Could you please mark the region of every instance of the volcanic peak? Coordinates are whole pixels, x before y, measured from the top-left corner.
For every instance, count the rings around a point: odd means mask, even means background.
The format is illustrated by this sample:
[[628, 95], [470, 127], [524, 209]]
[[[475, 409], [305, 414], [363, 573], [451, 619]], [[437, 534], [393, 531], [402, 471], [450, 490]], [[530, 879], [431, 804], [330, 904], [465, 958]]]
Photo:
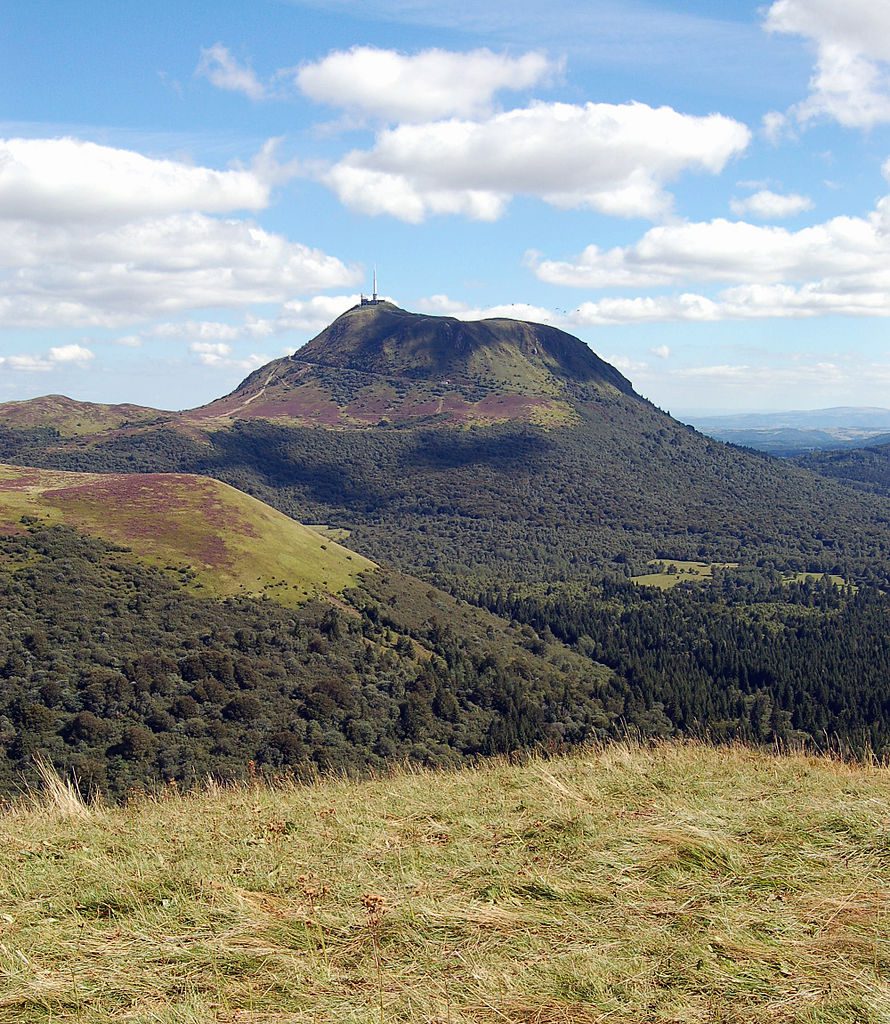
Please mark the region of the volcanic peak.
[[495, 386], [517, 388], [520, 393], [553, 393], [555, 381], [602, 382], [626, 394], [633, 393], [630, 383], [614, 368], [594, 354], [588, 345], [571, 335], [551, 326], [506, 318], [465, 321], [452, 317], [413, 313], [386, 301], [371, 305], [358, 305], [347, 311], [291, 357], [292, 361], [414, 379], [469, 381]]

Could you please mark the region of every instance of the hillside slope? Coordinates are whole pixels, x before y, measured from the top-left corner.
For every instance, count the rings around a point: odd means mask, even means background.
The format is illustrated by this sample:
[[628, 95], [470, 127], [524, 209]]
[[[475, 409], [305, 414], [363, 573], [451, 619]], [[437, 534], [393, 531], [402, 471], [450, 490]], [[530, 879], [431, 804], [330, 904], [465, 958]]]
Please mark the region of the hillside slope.
[[888, 948], [890, 780], [887, 769], [699, 746], [613, 747], [567, 758], [449, 773], [398, 775], [364, 783], [325, 782], [309, 787], [255, 785], [166, 798], [62, 820], [52, 809], [18, 810], [0, 819], [0, 1018], [22, 1024], [107, 1024], [124, 1019], [145, 1024], [281, 1024], [285, 1021], [415, 1024], [670, 1024], [682, 1021], [752, 1024], [884, 1024], [890, 1017], [890, 952]]
[[191, 587], [214, 597], [268, 593], [280, 603], [295, 605], [318, 593], [339, 593], [375, 564], [240, 491], [211, 478], [179, 474], [120, 475], [68, 473], [0, 465], [0, 532], [20, 532], [22, 517], [51, 524], [64, 524], [118, 545], [125, 545], [147, 563], [185, 573]]

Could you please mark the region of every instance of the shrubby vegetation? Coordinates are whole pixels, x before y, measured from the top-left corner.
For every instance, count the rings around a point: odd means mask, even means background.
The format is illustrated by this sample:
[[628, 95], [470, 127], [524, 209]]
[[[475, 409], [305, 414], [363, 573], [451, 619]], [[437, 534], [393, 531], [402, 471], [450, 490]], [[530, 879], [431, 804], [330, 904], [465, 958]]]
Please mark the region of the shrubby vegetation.
[[188, 785], [207, 776], [238, 779], [253, 770], [356, 770], [404, 757], [432, 766], [542, 743], [571, 743], [609, 735], [614, 727], [608, 671], [539, 638], [410, 580], [374, 576], [345, 603], [313, 602], [294, 612], [267, 600], [231, 599], [220, 601], [193, 598], [162, 572], [140, 565], [125, 552], [61, 527], [33, 528], [24, 534], [0, 539], [0, 791], [11, 791], [33, 772], [34, 754], [49, 756], [59, 769], [76, 772], [84, 785], [120, 797], [134, 787], [171, 782]]

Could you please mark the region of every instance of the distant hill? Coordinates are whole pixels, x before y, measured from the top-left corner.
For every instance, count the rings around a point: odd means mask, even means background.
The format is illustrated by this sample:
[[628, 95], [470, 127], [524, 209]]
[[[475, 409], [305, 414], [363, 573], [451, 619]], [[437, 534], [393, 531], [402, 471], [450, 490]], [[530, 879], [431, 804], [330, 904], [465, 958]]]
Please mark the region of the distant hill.
[[806, 469], [840, 481], [860, 490], [890, 497], [890, 444], [882, 438], [876, 438], [875, 441], [885, 441], [872, 446], [847, 450], [815, 453], [794, 459], [796, 464]]
[[156, 409], [129, 404], [108, 405], [79, 401], [60, 395], [50, 395], [25, 401], [0, 403], [0, 425], [19, 429], [37, 427], [53, 429], [62, 437], [70, 437], [95, 434], [133, 424], [150, 422], [173, 415]]
[[768, 413], [752, 413], [705, 417], [689, 416], [688, 421], [704, 433], [719, 440], [749, 447], [782, 457], [788, 457], [812, 451], [853, 448], [885, 443], [890, 429], [890, 410], [871, 407], [834, 407], [830, 409]]

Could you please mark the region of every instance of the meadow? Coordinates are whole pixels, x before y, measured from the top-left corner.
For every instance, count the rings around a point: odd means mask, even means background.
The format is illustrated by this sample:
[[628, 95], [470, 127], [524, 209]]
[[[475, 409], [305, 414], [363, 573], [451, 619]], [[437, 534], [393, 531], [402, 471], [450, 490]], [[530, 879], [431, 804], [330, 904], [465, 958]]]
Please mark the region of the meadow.
[[406, 771], [358, 782], [332, 779], [305, 785], [260, 783], [138, 798], [125, 807], [86, 806], [64, 787], [10, 804], [0, 821], [0, 1020], [25, 1024], [334, 1022], [573, 1024], [652, 1022], [887, 1022], [890, 1018], [890, 774], [885, 766], [698, 744], [637, 745], [622, 743], [562, 757], [489, 762], [452, 772]]

